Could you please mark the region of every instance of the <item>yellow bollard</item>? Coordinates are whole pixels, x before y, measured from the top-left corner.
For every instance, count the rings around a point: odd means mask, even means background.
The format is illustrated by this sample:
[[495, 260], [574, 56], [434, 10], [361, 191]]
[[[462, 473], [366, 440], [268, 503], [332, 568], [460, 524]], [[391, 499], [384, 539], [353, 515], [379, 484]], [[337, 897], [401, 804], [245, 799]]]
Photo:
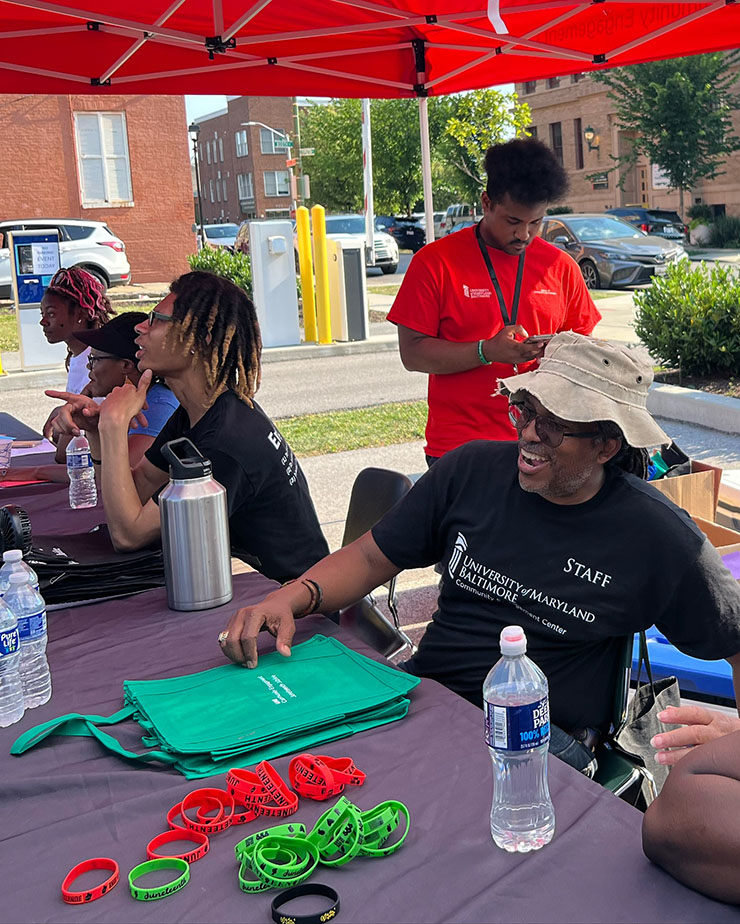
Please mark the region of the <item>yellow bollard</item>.
[[304, 334], [306, 342], [318, 342], [318, 335], [316, 321], [316, 310], [313, 275], [313, 263], [311, 249], [311, 240], [309, 218], [309, 211], [304, 205], [296, 210], [296, 228], [298, 244], [299, 262], [303, 308]]
[[2, 376], [6, 374], [2, 366], [2, 362], [1, 353], [0, 356], [0, 376]]
[[326, 242], [325, 208], [317, 205], [312, 207], [311, 211], [314, 245], [317, 313], [319, 340], [319, 344], [327, 344], [332, 342], [331, 331], [329, 284]]

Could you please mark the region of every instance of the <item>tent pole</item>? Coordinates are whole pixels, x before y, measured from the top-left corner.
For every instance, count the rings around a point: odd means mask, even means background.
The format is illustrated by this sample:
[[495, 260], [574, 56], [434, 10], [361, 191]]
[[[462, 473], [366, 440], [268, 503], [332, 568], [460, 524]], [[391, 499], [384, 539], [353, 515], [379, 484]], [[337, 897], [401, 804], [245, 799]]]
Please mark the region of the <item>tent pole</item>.
[[426, 243], [434, 242], [434, 212], [432, 188], [431, 162], [428, 115], [428, 100], [426, 96], [418, 96], [418, 103], [419, 111], [423, 190], [425, 217]]
[[366, 245], [367, 249], [366, 256], [367, 265], [375, 266], [374, 240], [374, 224], [375, 220], [374, 211], [372, 152], [370, 112], [370, 102], [369, 98], [362, 98], [362, 139], [363, 161], [364, 207]]

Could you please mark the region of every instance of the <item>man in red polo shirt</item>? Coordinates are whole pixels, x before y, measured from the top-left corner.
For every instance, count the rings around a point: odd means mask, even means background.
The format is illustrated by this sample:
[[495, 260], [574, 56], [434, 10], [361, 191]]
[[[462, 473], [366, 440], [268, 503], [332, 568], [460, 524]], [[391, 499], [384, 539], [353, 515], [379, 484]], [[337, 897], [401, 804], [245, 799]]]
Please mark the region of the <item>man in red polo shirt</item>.
[[426, 451], [428, 464], [455, 448], [473, 439], [516, 440], [516, 432], [509, 420], [506, 398], [496, 394], [498, 379], [531, 369], [544, 351], [544, 341], [529, 338], [570, 330], [589, 335], [600, 317], [573, 258], [536, 235], [549, 204], [562, 199], [568, 188], [567, 175], [549, 147], [534, 139], [517, 139], [488, 149], [485, 159], [487, 186], [482, 195], [483, 218], [478, 225], [449, 235], [417, 252], [387, 318], [398, 326], [400, 356], [407, 370], [429, 373]]

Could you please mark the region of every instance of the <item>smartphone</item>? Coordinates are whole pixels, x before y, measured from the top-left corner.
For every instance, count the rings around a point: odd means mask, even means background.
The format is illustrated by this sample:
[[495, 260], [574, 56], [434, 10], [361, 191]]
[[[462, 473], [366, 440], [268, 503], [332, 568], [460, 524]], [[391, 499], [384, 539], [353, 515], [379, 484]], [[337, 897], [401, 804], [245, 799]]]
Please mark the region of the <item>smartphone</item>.
[[541, 334], [539, 335], [533, 335], [528, 337], [524, 342], [527, 343], [541, 343], [545, 344], [551, 340], [554, 334]]

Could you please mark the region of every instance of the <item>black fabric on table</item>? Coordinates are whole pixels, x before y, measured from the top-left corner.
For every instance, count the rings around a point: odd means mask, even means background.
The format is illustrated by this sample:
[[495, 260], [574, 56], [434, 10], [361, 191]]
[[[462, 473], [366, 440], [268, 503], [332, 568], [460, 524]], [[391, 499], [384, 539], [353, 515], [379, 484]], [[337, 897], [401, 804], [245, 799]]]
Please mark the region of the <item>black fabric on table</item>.
[[[228, 605], [204, 612], [180, 613], [167, 610], [164, 588], [132, 598], [49, 613], [52, 702], [29, 713], [17, 725], [0, 730], [0, 764], [3, 853], [9, 878], [3, 901], [3, 920], [17, 922], [268, 922], [273, 891], [251, 896], [239, 891], [233, 845], [271, 822], [262, 820], [233, 828], [212, 838], [210, 854], [191, 866], [191, 882], [178, 894], [149, 904], [132, 900], [126, 882], [131, 867], [144, 860], [147, 841], [166, 829], [165, 812], [196, 786], [170, 769], [134, 766], [106, 752], [91, 738], [54, 737], [21, 757], [10, 757], [9, 746], [21, 731], [69, 711], [107, 715], [121, 706], [123, 679], [173, 676], [222, 664], [217, 639], [237, 605], [258, 601], [275, 585], [257, 573], [235, 575], [235, 599]], [[325, 746], [326, 754], [351, 757], [367, 775], [365, 786], [345, 791], [364, 811], [387, 798], [404, 800], [411, 812], [411, 830], [404, 848], [387, 859], [357, 859], [342, 869], [321, 868], [313, 877], [340, 892], [342, 922], [451, 922], [740, 921], [740, 910], [711, 901], [677, 883], [645, 858], [641, 849], [641, 814], [555, 759], [550, 759], [550, 782], [557, 822], [554, 842], [534, 855], [509, 855], [492, 845], [489, 827], [491, 767], [484, 743], [481, 711], [431, 680], [424, 680], [412, 694], [408, 719]], [[108, 855], [120, 863], [121, 883], [91, 907], [66, 906], [61, 900], [60, 885], [67, 871], [82, 859]], [[318, 615], [298, 621], [297, 641], [319, 632], [333, 635], [368, 655], [366, 646]], [[328, 805], [303, 799], [293, 820], [311, 826]], [[223, 775], [199, 781], [201, 786], [224, 786]], [[135, 727], [129, 724], [123, 743], [136, 746]], [[286, 779], [289, 757], [273, 762]], [[275, 641], [264, 635], [260, 645], [270, 651]]]

